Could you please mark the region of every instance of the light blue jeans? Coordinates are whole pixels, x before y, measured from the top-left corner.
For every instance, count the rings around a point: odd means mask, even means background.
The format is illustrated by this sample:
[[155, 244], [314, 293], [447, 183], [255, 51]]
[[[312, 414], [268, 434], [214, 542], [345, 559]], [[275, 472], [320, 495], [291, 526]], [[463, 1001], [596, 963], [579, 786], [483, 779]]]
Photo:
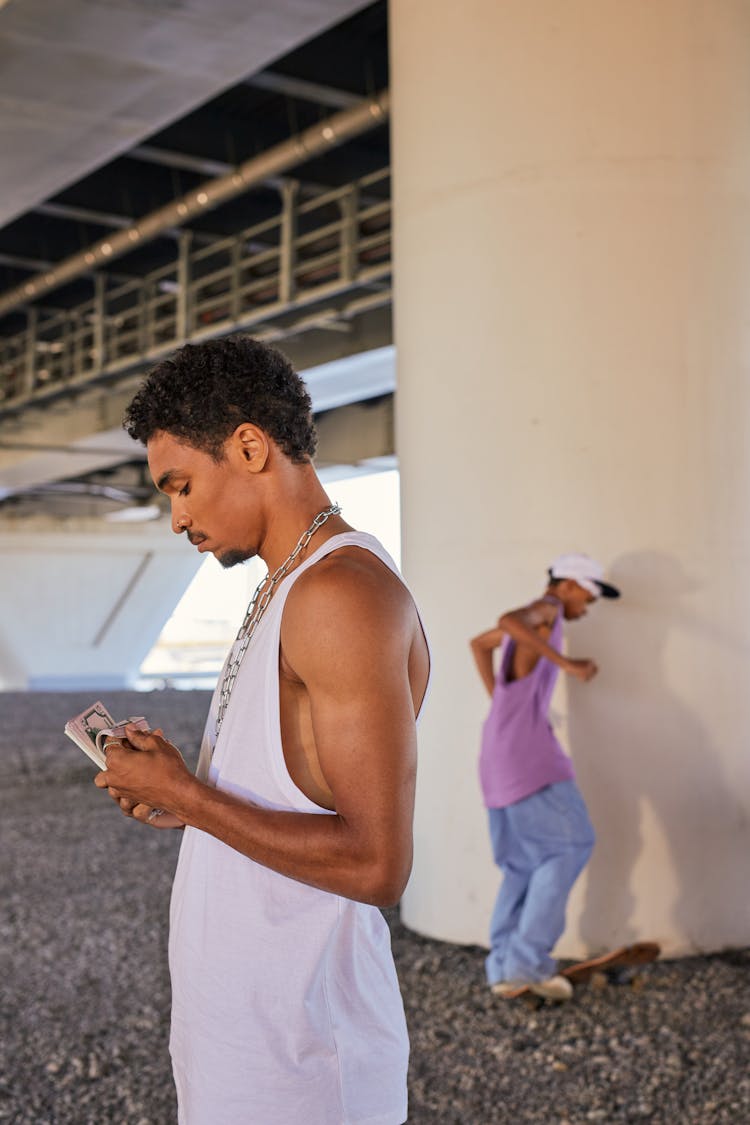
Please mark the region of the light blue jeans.
[[564, 928], [567, 899], [573, 884], [589, 858], [594, 842], [594, 833], [584, 801], [574, 781], [568, 780], [549, 785], [528, 797], [504, 808], [488, 810], [493, 855], [504, 876], [493, 911], [490, 928], [490, 952], [486, 960], [487, 979], [490, 985], [502, 980], [534, 981], [546, 979], [556, 972], [556, 963], [550, 955]]

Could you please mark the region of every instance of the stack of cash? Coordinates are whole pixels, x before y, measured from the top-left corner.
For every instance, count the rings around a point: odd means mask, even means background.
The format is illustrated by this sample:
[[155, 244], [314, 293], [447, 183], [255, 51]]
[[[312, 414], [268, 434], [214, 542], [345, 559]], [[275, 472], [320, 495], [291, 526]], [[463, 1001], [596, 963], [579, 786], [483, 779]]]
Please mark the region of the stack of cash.
[[98, 701], [67, 722], [63, 732], [101, 769], [106, 769], [106, 760], [104, 750], [104, 742], [109, 738], [125, 739], [126, 735], [125, 729], [126, 725], [135, 725], [139, 730], [148, 731], [150, 727], [145, 717], [141, 716], [115, 722], [103, 703]]

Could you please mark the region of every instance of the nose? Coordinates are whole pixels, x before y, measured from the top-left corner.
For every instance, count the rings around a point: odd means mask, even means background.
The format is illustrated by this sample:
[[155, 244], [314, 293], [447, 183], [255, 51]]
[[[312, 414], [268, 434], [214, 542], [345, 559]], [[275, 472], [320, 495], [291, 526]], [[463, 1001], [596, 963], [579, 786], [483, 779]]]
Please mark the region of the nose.
[[179, 534], [185, 531], [189, 527], [190, 523], [189, 517], [183, 514], [177, 515], [173, 510], [172, 515], [172, 529], [175, 534]]

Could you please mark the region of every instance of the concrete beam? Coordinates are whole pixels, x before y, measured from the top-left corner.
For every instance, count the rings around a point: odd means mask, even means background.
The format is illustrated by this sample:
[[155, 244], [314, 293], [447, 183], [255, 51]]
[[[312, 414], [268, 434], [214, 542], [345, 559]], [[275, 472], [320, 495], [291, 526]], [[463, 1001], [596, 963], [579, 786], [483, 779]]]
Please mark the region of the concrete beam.
[[[27, 414], [15, 428], [5, 427], [0, 433], [0, 500], [41, 485], [91, 473], [133, 460], [145, 459], [145, 449], [122, 430], [121, 419], [140, 378], [136, 377], [119, 390], [94, 390], [74, 403], [62, 403], [57, 410], [48, 409]], [[395, 390], [395, 350], [389, 345], [354, 355], [344, 355], [301, 371], [309, 387], [316, 414], [388, 394]], [[356, 439], [352, 436], [351, 455], [355, 461], [375, 454], [370, 451], [371, 441], [367, 440], [358, 455], [355, 448]]]
[[0, 520], [0, 588], [4, 605], [0, 620], [0, 690], [36, 689], [61, 690], [126, 688], [133, 685], [141, 664], [202, 561], [184, 538], [174, 536], [167, 520], [124, 528], [96, 521], [8, 520]]

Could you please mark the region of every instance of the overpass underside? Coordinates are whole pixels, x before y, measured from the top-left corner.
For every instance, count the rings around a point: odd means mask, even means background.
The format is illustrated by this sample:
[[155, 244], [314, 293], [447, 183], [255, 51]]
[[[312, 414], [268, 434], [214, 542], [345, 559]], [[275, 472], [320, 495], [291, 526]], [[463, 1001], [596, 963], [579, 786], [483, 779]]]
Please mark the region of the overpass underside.
[[[0, 238], [0, 273], [7, 277], [0, 299], [0, 584], [0, 688], [128, 686], [201, 561], [174, 535], [148, 476], [144, 450], [120, 428], [123, 411], [147, 369], [183, 344], [241, 331], [280, 345], [308, 381], [319, 430], [318, 468], [324, 476], [385, 468], [394, 465], [393, 410], [395, 371], [391, 321], [391, 205], [387, 91], [367, 93], [378, 66], [357, 93], [295, 78], [294, 55], [253, 76], [144, 144], [17, 219], [12, 230], [28, 231], [32, 219], [56, 245], [46, 262]], [[236, 128], [238, 101], [266, 113], [258, 130], [268, 139], [264, 148], [237, 133], [232, 142], [237, 159], [206, 158], [207, 145], [219, 127]], [[120, 213], [115, 178], [132, 174], [119, 194], [143, 192], [155, 205], [137, 215]], [[352, 16], [345, 35], [373, 40], [373, 20], [384, 52], [384, 13], [375, 6], [362, 25]], [[314, 58], [336, 48], [336, 27], [299, 64], [309, 75]], [[190, 135], [196, 152], [176, 151], [174, 139]]]

